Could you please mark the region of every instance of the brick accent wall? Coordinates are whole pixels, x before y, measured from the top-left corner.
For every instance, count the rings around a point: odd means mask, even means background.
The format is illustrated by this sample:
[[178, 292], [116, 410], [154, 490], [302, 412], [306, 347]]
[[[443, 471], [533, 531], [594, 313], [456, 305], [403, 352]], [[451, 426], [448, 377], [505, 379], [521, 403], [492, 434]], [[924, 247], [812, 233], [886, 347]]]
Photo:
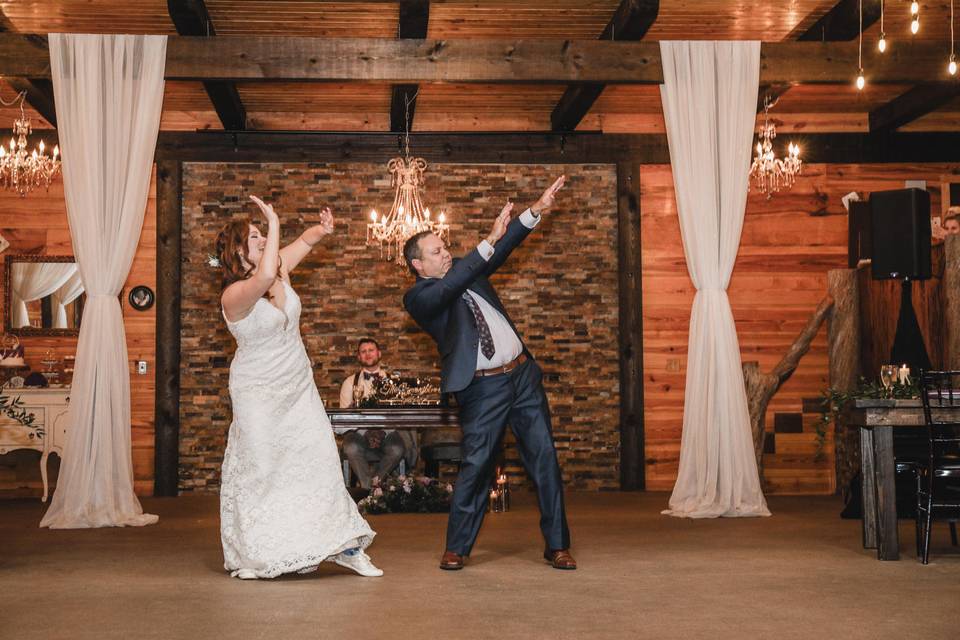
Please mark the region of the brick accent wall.
[[[295, 271], [291, 279], [303, 302], [301, 327], [320, 392], [328, 406], [337, 406], [339, 383], [356, 370], [355, 349], [358, 338], [372, 334], [382, 343], [384, 365], [408, 374], [439, 379], [438, 358], [434, 342], [407, 317], [400, 300], [413, 278], [395, 265], [379, 260], [377, 250], [364, 245], [369, 209], [388, 210], [394, 194], [384, 164], [196, 164], [183, 165], [183, 273], [180, 469], [180, 491], [216, 491], [231, 414], [227, 385], [229, 363], [235, 347], [219, 311], [219, 273], [203, 264], [219, 229], [231, 217], [256, 215], [247, 195], [256, 194], [273, 203], [281, 218], [284, 243], [292, 241], [306, 225], [316, 221], [322, 207], [331, 205], [337, 219], [337, 232], [322, 243]], [[570, 178], [554, 210], [515, 253], [493, 281], [530, 349], [543, 367], [561, 465], [568, 488], [594, 490], [619, 488], [619, 379], [617, 353], [617, 235], [616, 169], [611, 166], [428, 165], [424, 201], [435, 213], [445, 209], [450, 217], [453, 255], [467, 253], [485, 234], [507, 198], [517, 202], [516, 214], [533, 201], [559, 172]], [[508, 470], [518, 482], [524, 476], [514, 444], [508, 439], [506, 450]]]

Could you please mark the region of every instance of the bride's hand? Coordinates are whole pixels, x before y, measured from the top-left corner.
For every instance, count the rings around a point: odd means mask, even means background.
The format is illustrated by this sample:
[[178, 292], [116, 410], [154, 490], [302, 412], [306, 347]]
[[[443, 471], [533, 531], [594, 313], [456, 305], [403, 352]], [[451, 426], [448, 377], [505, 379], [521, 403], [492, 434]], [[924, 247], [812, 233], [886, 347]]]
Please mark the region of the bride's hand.
[[320, 222], [318, 226], [321, 228], [324, 235], [328, 235], [334, 232], [335, 221], [332, 213], [329, 207], [325, 207], [320, 214]]
[[260, 208], [261, 212], [267, 221], [268, 223], [275, 222], [279, 222], [278, 216], [274, 210], [272, 205], [266, 203], [255, 195], [249, 195], [250, 199]]

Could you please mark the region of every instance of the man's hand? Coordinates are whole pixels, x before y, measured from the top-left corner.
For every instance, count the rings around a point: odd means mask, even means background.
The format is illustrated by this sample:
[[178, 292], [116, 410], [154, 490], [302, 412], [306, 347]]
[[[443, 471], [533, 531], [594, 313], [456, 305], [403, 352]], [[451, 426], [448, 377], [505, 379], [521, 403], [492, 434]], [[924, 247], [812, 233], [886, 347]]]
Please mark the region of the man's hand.
[[511, 219], [511, 212], [513, 208], [513, 203], [508, 201], [495, 220], [491, 231], [486, 240], [489, 244], [494, 245], [505, 233]]
[[564, 186], [565, 180], [565, 175], [561, 175], [541, 196], [535, 204], [530, 207], [531, 211], [538, 216], [550, 209], [554, 203], [555, 194]]

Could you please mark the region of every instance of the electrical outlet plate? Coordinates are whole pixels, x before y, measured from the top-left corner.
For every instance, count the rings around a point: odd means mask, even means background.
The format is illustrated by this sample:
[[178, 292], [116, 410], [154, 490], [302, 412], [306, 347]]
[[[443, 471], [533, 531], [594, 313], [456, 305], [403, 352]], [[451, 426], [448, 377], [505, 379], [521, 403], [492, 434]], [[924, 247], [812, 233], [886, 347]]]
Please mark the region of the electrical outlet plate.
[[142, 360], [137, 362], [137, 371], [139, 375], [145, 375], [147, 372], [147, 362]]

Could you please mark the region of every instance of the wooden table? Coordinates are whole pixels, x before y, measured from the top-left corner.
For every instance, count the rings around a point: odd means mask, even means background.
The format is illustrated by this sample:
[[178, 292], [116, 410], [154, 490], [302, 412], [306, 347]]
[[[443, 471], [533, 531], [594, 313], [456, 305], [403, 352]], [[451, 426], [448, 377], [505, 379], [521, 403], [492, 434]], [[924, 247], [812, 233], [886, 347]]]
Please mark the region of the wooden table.
[[68, 429], [68, 407], [71, 391], [70, 387], [54, 387], [42, 388], [24, 387], [13, 389], [4, 389], [3, 394], [11, 398], [20, 398], [23, 409], [34, 416], [34, 423], [32, 427], [26, 427], [5, 415], [0, 416], [0, 455], [18, 449], [32, 449], [42, 452], [39, 463], [43, 488], [42, 501], [46, 502], [49, 490], [47, 470], [49, 455], [55, 452], [62, 460]]
[[858, 399], [845, 406], [842, 421], [847, 428], [858, 428], [860, 435], [861, 473], [863, 504], [863, 548], [876, 548], [879, 560], [899, 560], [899, 545], [895, 489], [895, 464], [893, 446], [893, 427], [925, 427], [922, 405], [920, 399], [908, 400]]
[[413, 429], [460, 428], [459, 414], [455, 408], [436, 406], [418, 406], [414, 407], [404, 406], [386, 407], [367, 408], [328, 409], [327, 413], [335, 430], [339, 431], [349, 429]]

